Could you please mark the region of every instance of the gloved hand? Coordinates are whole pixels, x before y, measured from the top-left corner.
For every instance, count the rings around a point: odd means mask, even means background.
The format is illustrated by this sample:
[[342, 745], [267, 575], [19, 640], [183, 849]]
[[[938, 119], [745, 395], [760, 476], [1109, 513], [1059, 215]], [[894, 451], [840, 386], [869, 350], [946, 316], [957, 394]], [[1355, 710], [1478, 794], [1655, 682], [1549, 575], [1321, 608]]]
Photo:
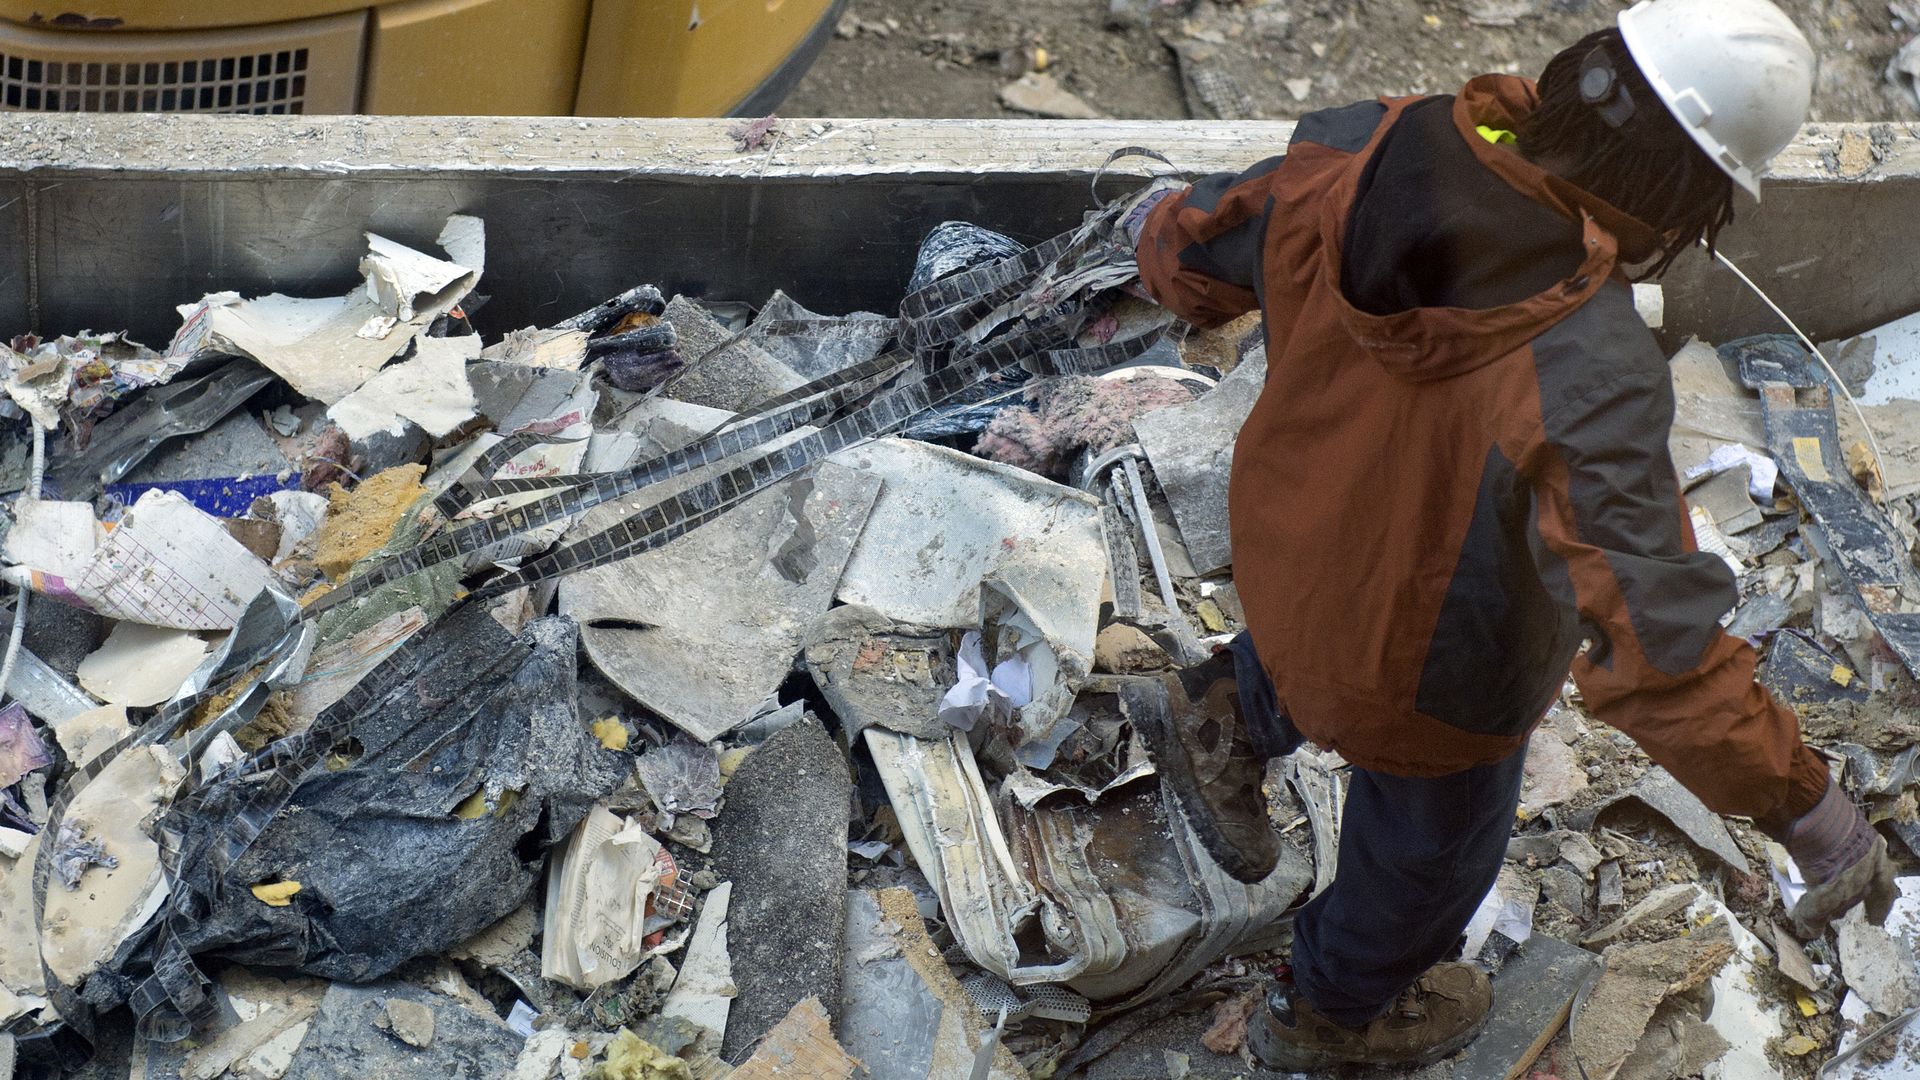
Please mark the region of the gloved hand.
[[1120, 226], [1129, 250], [1136, 248], [1146, 218], [1153, 208], [1170, 195], [1177, 191], [1185, 190], [1188, 185], [1183, 181], [1169, 177], [1159, 177], [1150, 182], [1124, 200], [1120, 218]]
[[1814, 809], [1788, 826], [1784, 844], [1810, 887], [1789, 913], [1796, 934], [1807, 940], [1822, 934], [1829, 924], [1857, 904], [1864, 904], [1867, 918], [1876, 925], [1884, 924], [1898, 891], [1885, 839], [1875, 831], [1837, 783], [1830, 779], [1826, 790]]

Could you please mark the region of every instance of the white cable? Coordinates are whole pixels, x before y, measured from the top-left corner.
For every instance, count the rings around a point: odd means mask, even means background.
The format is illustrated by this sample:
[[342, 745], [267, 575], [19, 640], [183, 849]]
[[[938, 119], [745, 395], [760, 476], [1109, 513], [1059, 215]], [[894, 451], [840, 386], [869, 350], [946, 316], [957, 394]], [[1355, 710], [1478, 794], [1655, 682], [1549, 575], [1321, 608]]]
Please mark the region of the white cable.
[[1822, 351], [1770, 297], [1724, 253], [1715, 248], [1713, 256], [1741, 280], [1757, 296], [1798, 336], [1825, 369], [1833, 385], [1850, 405], [1863, 430], [1881, 480], [1881, 493], [1877, 501], [1885, 506], [1885, 480], [1887, 473], [1878, 441], [1862, 409]]
[[[25, 582], [18, 584], [14, 618], [5, 654], [4, 663], [0, 663], [0, 700], [4, 698], [23, 643], [29, 590]], [[38, 500], [41, 496], [45, 459], [45, 432], [29, 417], [33, 435], [32, 464], [28, 496], [32, 500]]]

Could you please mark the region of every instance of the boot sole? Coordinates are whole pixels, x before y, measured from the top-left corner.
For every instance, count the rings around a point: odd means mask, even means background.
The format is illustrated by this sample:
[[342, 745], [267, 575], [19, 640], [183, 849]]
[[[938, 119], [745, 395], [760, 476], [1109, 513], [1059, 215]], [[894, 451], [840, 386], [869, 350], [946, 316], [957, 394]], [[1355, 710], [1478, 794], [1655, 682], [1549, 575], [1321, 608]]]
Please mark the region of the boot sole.
[[1271, 1032], [1269, 1013], [1261, 1006], [1248, 1030], [1248, 1048], [1261, 1066], [1269, 1070], [1293, 1072], [1348, 1072], [1368, 1068], [1423, 1068], [1460, 1052], [1482, 1034], [1491, 1016], [1491, 1008], [1469, 1029], [1412, 1057], [1392, 1060], [1355, 1060], [1324, 1051], [1312, 1050], [1289, 1043]]
[[1157, 679], [1136, 676], [1123, 684], [1120, 693], [1125, 713], [1144, 736], [1158, 767], [1159, 776], [1205, 851], [1226, 874], [1244, 884], [1257, 884], [1267, 878], [1278, 865], [1278, 851], [1274, 861], [1264, 866], [1256, 864], [1212, 827], [1212, 816], [1204, 801], [1194, 789], [1193, 768], [1175, 732], [1167, 687]]

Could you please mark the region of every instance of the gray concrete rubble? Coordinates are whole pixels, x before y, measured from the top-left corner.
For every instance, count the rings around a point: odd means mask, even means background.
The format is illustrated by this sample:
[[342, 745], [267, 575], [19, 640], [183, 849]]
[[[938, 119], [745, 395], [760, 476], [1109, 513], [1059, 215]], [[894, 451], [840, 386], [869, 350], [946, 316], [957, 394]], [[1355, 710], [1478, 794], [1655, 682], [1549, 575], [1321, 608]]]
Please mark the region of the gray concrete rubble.
[[[1335, 880], [1350, 764], [1312, 745], [1270, 764], [1262, 789], [1281, 854], [1264, 881], [1238, 882], [1211, 858], [1124, 689], [1211, 656], [1246, 630], [1226, 493], [1235, 446], [1265, 384], [1259, 317], [1200, 332], [1123, 293], [1132, 267], [1105, 247], [1014, 281], [1022, 296], [916, 315], [901, 293], [1017, 255], [1020, 241], [964, 221], [897, 247], [796, 246], [808, 273], [734, 293], [695, 287], [703, 266], [660, 269], [682, 292], [624, 282], [562, 310], [514, 285], [525, 252], [488, 250], [477, 218], [354, 240], [279, 280], [361, 282], [351, 293], [289, 298], [239, 274], [234, 292], [189, 294], [162, 350], [113, 334], [0, 338], [0, 571], [26, 612], [0, 711], [0, 1032], [0, 1075], [260, 1080], [354, 1076], [564, 1080], [1198, 1078], [1259, 1075], [1246, 1035], [1292, 946], [1293, 915]], [[1795, 285], [1849, 311], [1823, 332], [1874, 328], [1831, 349], [1865, 410], [1873, 444], [1798, 343], [1736, 336], [1690, 292], [1639, 293], [1673, 356], [1673, 459], [1696, 539], [1735, 575], [1728, 631], [1755, 643], [1762, 686], [1788, 705], [1899, 858], [1901, 898], [1884, 928], [1853, 915], [1811, 942], [1794, 938], [1783, 912], [1807, 888], [1798, 867], [1748, 821], [1718, 817], [1567, 687], [1532, 733], [1504, 864], [1462, 936], [1462, 957], [1492, 974], [1496, 1008], [1481, 1038], [1417, 1079], [1766, 1080], [1892, 1076], [1920, 997], [1920, 570], [1920, 321], [1883, 325], [1890, 302]], [[784, 156], [820, 153], [797, 133], [762, 164], [803, 187]], [[750, 219], [770, 242], [813, 217], [787, 212]], [[832, 293], [834, 260], [874, 280]], [[1521, 5], [1482, 3], [1468, 17], [1496, 25]], [[1233, 86], [1192, 86], [1230, 112]]]

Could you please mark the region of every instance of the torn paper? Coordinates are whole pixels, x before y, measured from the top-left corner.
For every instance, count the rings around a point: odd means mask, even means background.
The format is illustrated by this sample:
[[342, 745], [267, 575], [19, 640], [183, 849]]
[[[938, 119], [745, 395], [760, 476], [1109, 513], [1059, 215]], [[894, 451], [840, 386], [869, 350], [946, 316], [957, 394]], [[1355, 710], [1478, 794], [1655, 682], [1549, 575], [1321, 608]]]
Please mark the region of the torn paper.
[[592, 989], [630, 974], [645, 957], [646, 908], [656, 888], [663, 885], [664, 872], [673, 865], [663, 848], [635, 820], [621, 818], [598, 806], [577, 826], [560, 857], [552, 861], [548, 874], [540, 975], [583, 989]]
[[1772, 504], [1779, 466], [1771, 456], [1738, 444], [1724, 444], [1713, 451], [1704, 462], [1687, 470], [1684, 477], [1688, 485], [1745, 465], [1750, 467], [1749, 495], [1765, 504]]
[[982, 717], [994, 722], [1010, 718], [1013, 709], [1027, 705], [1031, 699], [1031, 674], [1024, 656], [1018, 653], [989, 670], [983, 651], [982, 634], [978, 631], [969, 631], [964, 636], [956, 656], [957, 681], [941, 700], [938, 718], [959, 730], [970, 731]]
[[[359, 264], [366, 282], [345, 296], [328, 298], [295, 298], [276, 293], [246, 301], [233, 292], [210, 294], [197, 303], [180, 307], [184, 322], [169, 348], [168, 356], [189, 356], [212, 349], [252, 358], [285, 380], [300, 394], [332, 405], [363, 385], [461, 300], [478, 280], [479, 269], [431, 257], [369, 232], [369, 252]], [[479, 225], [451, 229], [441, 238], [471, 252], [479, 247], [469, 234]]]

